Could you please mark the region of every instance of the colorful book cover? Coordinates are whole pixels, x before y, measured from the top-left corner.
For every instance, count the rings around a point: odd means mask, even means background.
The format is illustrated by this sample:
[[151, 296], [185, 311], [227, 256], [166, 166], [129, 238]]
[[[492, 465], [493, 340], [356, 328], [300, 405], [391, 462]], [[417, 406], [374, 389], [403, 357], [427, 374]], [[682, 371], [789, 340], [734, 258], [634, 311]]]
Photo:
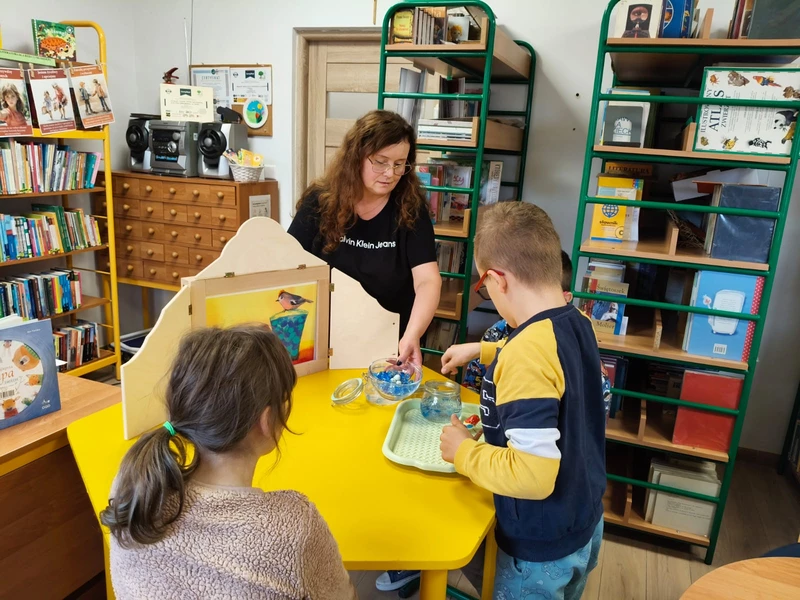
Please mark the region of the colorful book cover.
[[76, 130], [76, 124], [74, 110], [69, 94], [69, 82], [63, 69], [57, 69], [32, 69], [28, 71], [33, 101], [38, 117], [39, 127], [43, 135], [47, 135]]
[[75, 31], [73, 26], [55, 22], [32, 19], [32, 29], [37, 55], [64, 61], [76, 61], [76, 46]]
[[[755, 329], [755, 322], [741, 319], [692, 314], [689, 317], [685, 335], [684, 350], [691, 354], [747, 362]], [[697, 271], [690, 305], [715, 310], [757, 315], [763, 290], [764, 277], [709, 271]]]
[[664, 12], [662, 22], [661, 37], [666, 38], [685, 38], [689, 36], [694, 8], [695, 0], [665, 0]]
[[[694, 144], [695, 151], [780, 155], [790, 155], [798, 111], [791, 108], [765, 108], [701, 105], [698, 110], [697, 119], [698, 124]], [[701, 97], [721, 99], [728, 98], [792, 102], [800, 98], [800, 69], [742, 68], [733, 69], [705, 68]]]
[[585, 307], [593, 323], [595, 330], [599, 333], [605, 333], [617, 335], [621, 335], [625, 309], [625, 304], [621, 302], [627, 297], [629, 284], [593, 278], [589, 280], [588, 292], [594, 294], [600, 294], [619, 297], [621, 301], [617, 302], [607, 300], [593, 299]]
[[98, 65], [72, 67], [69, 71], [70, 77], [75, 95], [80, 120], [84, 128], [91, 128], [113, 123], [115, 119], [109, 97], [108, 89], [102, 67]]
[[[630, 226], [634, 214], [638, 222], [638, 208], [633, 213], [633, 207], [627, 207], [614, 204], [595, 204], [594, 208], [590, 234], [591, 240], [598, 241], [620, 242], [630, 238], [625, 230], [626, 220]], [[640, 200], [642, 196], [643, 180], [599, 175], [598, 180], [597, 198], [616, 198], [628, 200]], [[626, 214], [632, 210], [631, 218]]]
[[25, 323], [0, 330], [0, 371], [0, 397], [3, 409], [0, 419], [0, 430], [55, 412], [61, 408], [54, 351], [52, 323], [48, 320]]
[[657, 38], [661, 29], [662, 17], [664, 6], [664, 0], [651, 0], [647, 2], [641, 2], [637, 0], [622, 0], [616, 5], [615, 23], [610, 37], [617, 38]]
[[23, 72], [19, 69], [12, 69], [0, 68], [0, 137], [28, 136], [32, 135], [32, 127], [31, 110], [26, 88]]

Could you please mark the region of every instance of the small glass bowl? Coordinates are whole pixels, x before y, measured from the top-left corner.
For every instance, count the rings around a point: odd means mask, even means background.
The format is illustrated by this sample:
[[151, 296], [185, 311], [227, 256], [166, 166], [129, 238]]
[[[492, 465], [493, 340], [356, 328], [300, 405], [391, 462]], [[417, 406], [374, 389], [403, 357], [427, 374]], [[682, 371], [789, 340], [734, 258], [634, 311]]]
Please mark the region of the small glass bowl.
[[[396, 358], [385, 358], [374, 361], [370, 366], [366, 375], [368, 382], [373, 387], [380, 397], [389, 402], [398, 402], [415, 393], [422, 382], [422, 369], [409, 362], [398, 365]], [[400, 375], [404, 374], [408, 375], [409, 383], [404, 383], [393, 381], [386, 381], [380, 378], [386, 376], [378, 375], [385, 372]]]

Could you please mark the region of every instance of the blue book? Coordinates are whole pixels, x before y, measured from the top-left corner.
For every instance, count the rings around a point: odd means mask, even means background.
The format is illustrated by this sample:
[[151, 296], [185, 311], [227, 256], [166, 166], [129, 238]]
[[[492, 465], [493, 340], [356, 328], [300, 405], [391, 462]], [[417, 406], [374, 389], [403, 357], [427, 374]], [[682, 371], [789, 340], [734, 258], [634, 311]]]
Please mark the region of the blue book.
[[[692, 314], [688, 318], [684, 341], [683, 349], [690, 354], [740, 361], [748, 361], [755, 322], [741, 319]], [[691, 305], [716, 310], [749, 314], [757, 314], [763, 289], [763, 277], [708, 271], [697, 271], [692, 292]]]
[[0, 399], [3, 411], [0, 415], [0, 430], [55, 412], [61, 408], [51, 320], [24, 323], [0, 330], [0, 368], [2, 372], [0, 379]]

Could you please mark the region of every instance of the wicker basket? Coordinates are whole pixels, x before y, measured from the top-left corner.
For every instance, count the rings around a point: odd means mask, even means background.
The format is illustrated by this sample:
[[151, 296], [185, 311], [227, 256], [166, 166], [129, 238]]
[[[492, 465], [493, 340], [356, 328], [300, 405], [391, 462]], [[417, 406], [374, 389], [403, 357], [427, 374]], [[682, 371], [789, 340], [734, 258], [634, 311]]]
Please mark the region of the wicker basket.
[[235, 182], [255, 182], [259, 181], [263, 170], [263, 165], [259, 166], [251, 166], [229, 165]]

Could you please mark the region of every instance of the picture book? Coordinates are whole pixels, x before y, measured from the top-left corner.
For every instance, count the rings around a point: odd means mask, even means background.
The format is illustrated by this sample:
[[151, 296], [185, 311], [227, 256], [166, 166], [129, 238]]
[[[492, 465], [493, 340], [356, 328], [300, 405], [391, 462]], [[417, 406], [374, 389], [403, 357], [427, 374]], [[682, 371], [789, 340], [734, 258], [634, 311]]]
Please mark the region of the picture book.
[[64, 61], [76, 61], [76, 46], [75, 31], [73, 26], [55, 22], [32, 19], [32, 28], [35, 48], [38, 55]]
[[55, 359], [52, 324], [50, 320], [26, 322], [0, 330], [0, 372], [0, 399], [3, 409], [0, 415], [0, 430], [55, 412], [61, 408]]
[[38, 117], [39, 127], [42, 134], [47, 135], [76, 130], [76, 124], [74, 110], [69, 93], [70, 86], [64, 69], [56, 69], [32, 69], [28, 71], [33, 101]]
[[647, 2], [640, 2], [636, 0], [622, 0], [617, 4], [615, 18], [610, 37], [615, 38], [658, 38], [661, 29], [662, 15], [664, 7], [664, 0], [651, 0]]
[[[698, 124], [694, 144], [695, 151], [783, 155], [790, 153], [797, 120], [797, 109], [765, 108], [701, 105], [698, 110], [697, 119]], [[723, 99], [728, 98], [779, 101], [795, 101], [800, 99], [800, 69], [742, 68], [733, 69], [715, 68], [705, 68], [700, 97]]]
[[621, 302], [628, 296], [628, 284], [593, 278], [589, 280], [588, 292], [594, 294], [602, 294], [608, 296], [615, 296], [620, 298], [620, 302], [616, 302], [607, 300], [593, 299], [586, 305], [587, 313], [590, 316], [595, 329], [598, 333], [603, 332], [621, 336], [625, 309], [625, 304]]
[[[755, 328], [755, 322], [741, 319], [694, 314], [690, 314], [684, 336], [683, 350], [691, 354], [747, 362]], [[757, 314], [763, 290], [764, 278], [747, 275], [710, 271], [698, 271], [695, 276], [690, 305], [716, 310], [749, 314]]]
[[665, 0], [661, 32], [660, 37], [667, 38], [685, 38], [689, 36], [693, 17], [695, 0]]
[[[729, 448], [735, 422], [735, 418], [729, 415], [717, 414], [703, 410], [692, 409], [678, 406], [672, 440], [676, 444], [697, 447], [726, 452]], [[738, 408], [744, 381], [743, 375], [730, 373], [694, 370], [687, 370], [684, 374], [680, 394], [680, 400], [733, 409]]]
[[79, 117], [84, 128], [91, 128], [113, 123], [114, 117], [107, 86], [102, 67], [98, 65], [89, 65], [85, 66], [72, 67], [69, 72], [76, 100]]
[[[620, 242], [624, 240], [633, 241], [638, 240], [638, 224], [639, 208], [621, 206], [614, 204], [594, 204], [590, 235], [591, 240], [615, 242]], [[610, 176], [603, 174], [598, 177], [598, 183], [597, 198], [618, 198], [628, 200], [641, 200], [644, 180]]]
[[17, 69], [10, 69], [0, 68], [0, 137], [27, 136], [32, 135], [32, 115], [24, 78], [23, 70]]

